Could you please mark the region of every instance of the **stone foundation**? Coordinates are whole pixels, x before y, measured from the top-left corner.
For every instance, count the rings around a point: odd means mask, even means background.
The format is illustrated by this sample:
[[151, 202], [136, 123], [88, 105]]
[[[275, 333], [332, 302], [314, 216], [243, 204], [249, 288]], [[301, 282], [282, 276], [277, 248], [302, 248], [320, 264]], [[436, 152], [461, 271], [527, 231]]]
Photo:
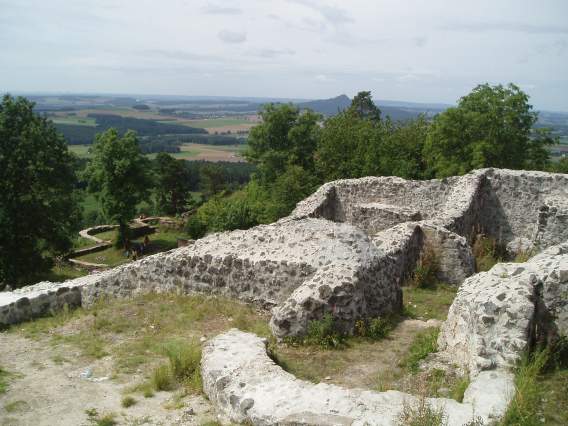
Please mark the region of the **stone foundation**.
[[[348, 389], [325, 383], [316, 384], [298, 379], [274, 363], [267, 355], [265, 341], [252, 334], [234, 329], [216, 337], [204, 346], [202, 361], [202, 373], [204, 392], [226, 419], [232, 422], [259, 425], [396, 425], [404, 406], [417, 406], [418, 397], [397, 391], [377, 392], [355, 389]], [[427, 398], [426, 402], [434, 408], [444, 410], [448, 426], [466, 425], [475, 417], [488, 424], [502, 416], [514, 392], [513, 377], [509, 372], [485, 372], [474, 378], [466, 391], [463, 403], [443, 398]]]
[[541, 249], [567, 239], [568, 175], [488, 169], [442, 180], [408, 181], [393, 177], [371, 177], [330, 182], [300, 203], [291, 215], [273, 224], [259, 226], [246, 231], [235, 231], [210, 235], [185, 247], [152, 256], [99, 274], [62, 283], [43, 283], [13, 292], [0, 293], [0, 324], [11, 324], [49, 313], [61, 305], [60, 289], [76, 288], [71, 305], [89, 305], [102, 296], [126, 297], [145, 292], [205, 293], [232, 297], [273, 309], [272, 330], [279, 337], [304, 333], [309, 322], [331, 312], [345, 331], [350, 332], [356, 319], [383, 315], [401, 309], [401, 284], [413, 272], [425, 249], [433, 249], [439, 261], [439, 278], [457, 285], [474, 272], [474, 262], [468, 242], [479, 232], [487, 233], [505, 244], [521, 241]]

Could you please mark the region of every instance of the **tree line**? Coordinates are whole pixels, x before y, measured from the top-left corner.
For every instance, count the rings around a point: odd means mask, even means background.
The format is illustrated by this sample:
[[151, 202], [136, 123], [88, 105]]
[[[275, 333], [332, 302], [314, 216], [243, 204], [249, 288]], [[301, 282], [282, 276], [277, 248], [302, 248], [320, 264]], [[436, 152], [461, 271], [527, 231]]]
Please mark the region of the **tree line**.
[[[203, 164], [197, 170], [163, 152], [152, 162], [143, 155], [136, 133], [111, 128], [95, 136], [92, 160], [78, 173], [77, 160], [68, 152], [66, 142], [51, 121], [33, 113], [33, 103], [23, 98], [4, 97], [0, 107], [0, 288], [5, 285], [19, 286], [29, 282], [37, 272], [49, 267], [54, 257], [68, 251], [80, 217], [77, 189], [80, 181], [99, 199], [106, 220], [120, 224], [118, 245], [128, 239], [128, 223], [137, 214], [136, 206], [153, 195], [158, 211], [172, 215], [191, 211], [185, 230], [196, 239], [210, 232], [246, 228], [262, 223], [269, 223], [290, 213], [296, 203], [310, 194], [321, 184], [330, 180], [375, 175], [394, 175], [412, 179], [440, 178], [467, 173], [475, 168], [496, 167], [568, 172], [568, 162], [550, 163], [548, 146], [555, 142], [548, 129], [533, 127], [538, 117], [528, 102], [528, 96], [515, 86], [491, 86], [484, 83], [459, 100], [457, 105], [428, 120], [423, 116], [404, 122], [395, 122], [383, 116], [372, 100], [370, 92], [360, 92], [345, 111], [326, 119], [310, 110], [302, 111], [290, 104], [265, 106], [261, 113], [262, 122], [250, 131], [246, 154], [249, 164], [231, 177], [226, 166]], [[197, 199], [191, 195], [197, 180], [204, 197]]]
[[547, 128], [534, 128], [538, 115], [532, 108], [525, 93], [512, 83], [506, 86], [482, 84], [459, 100], [457, 104], [429, 120], [424, 116], [402, 122], [396, 122], [382, 116], [380, 109], [373, 103], [370, 92], [360, 92], [343, 112], [327, 119], [309, 110], [303, 111], [292, 105], [266, 105], [261, 113], [262, 123], [252, 129], [249, 136], [246, 158], [258, 167], [251, 180], [243, 189], [225, 197], [212, 199], [202, 206], [190, 220], [187, 229], [197, 238], [209, 231], [244, 228], [261, 223], [269, 223], [290, 213], [296, 203], [310, 194], [320, 185], [331, 180], [369, 176], [397, 176], [409, 179], [432, 179], [464, 174], [474, 169], [490, 167], [568, 172], [568, 159], [553, 164], [549, 157], [549, 147], [556, 142]]

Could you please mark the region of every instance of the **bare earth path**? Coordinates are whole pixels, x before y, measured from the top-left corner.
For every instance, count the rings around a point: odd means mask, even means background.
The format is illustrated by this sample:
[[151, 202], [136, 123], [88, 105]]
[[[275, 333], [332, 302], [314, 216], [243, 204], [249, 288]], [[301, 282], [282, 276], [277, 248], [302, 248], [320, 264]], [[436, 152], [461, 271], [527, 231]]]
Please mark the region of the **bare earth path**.
[[[0, 426], [13, 425], [45, 426], [62, 425], [88, 425], [93, 424], [86, 413], [87, 409], [95, 409], [101, 415], [112, 413], [116, 414], [115, 420], [122, 425], [198, 425], [216, 419], [207, 400], [200, 396], [188, 396], [182, 399], [181, 408], [168, 409], [163, 406], [172, 400], [172, 393], [158, 391], [153, 398], [137, 397], [138, 403], [130, 408], [122, 408], [121, 403], [124, 389], [142, 379], [133, 374], [129, 383], [120, 384], [110, 379], [112, 360], [110, 356], [94, 361], [85, 360], [77, 349], [67, 345], [59, 345], [55, 348], [46, 340], [37, 341], [20, 336], [15, 333], [0, 333], [0, 365], [12, 374], [7, 392], [0, 395]], [[89, 379], [80, 377], [90, 367], [93, 376]]]

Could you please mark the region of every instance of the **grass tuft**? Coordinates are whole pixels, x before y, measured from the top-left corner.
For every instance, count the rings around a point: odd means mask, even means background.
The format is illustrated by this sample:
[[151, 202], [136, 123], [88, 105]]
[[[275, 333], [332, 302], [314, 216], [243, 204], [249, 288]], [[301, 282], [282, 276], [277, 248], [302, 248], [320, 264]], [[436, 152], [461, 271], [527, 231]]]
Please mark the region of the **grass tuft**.
[[122, 407], [127, 408], [137, 404], [137, 403], [136, 399], [131, 396], [126, 396], [122, 398], [121, 403]]
[[117, 416], [113, 413], [108, 413], [100, 416], [96, 408], [91, 408], [84, 411], [87, 414], [88, 420], [92, 425], [99, 426], [114, 426], [118, 424], [115, 418]]
[[410, 372], [415, 373], [419, 371], [419, 363], [431, 353], [437, 352], [437, 340], [439, 333], [439, 328], [432, 328], [418, 334], [415, 338], [405, 359], [401, 361], [401, 366], [405, 368]]
[[453, 386], [450, 391], [450, 397], [458, 402], [463, 402], [464, 394], [470, 383], [470, 380], [468, 374], [456, 382]]
[[306, 335], [301, 337], [286, 338], [286, 342], [295, 345], [309, 345], [318, 346], [324, 349], [343, 349], [346, 345], [346, 336], [338, 330], [338, 327], [336, 321], [332, 315], [328, 313], [326, 313], [321, 320], [313, 320], [309, 322]]
[[152, 376], [152, 383], [156, 391], [168, 391], [174, 389], [175, 382], [174, 378], [168, 365], [161, 365], [154, 369]]
[[1, 367], [0, 368], [0, 395], [1, 395], [7, 391], [8, 387], [8, 380], [10, 376], [10, 373], [6, 370]]
[[526, 356], [522, 359], [521, 363], [516, 372], [515, 379], [516, 392], [501, 422], [501, 426], [527, 426], [541, 423], [539, 412], [541, 400], [541, 389], [538, 382], [538, 377], [547, 363], [549, 358], [549, 350], [536, 351], [532, 356]]
[[433, 287], [438, 283], [437, 276], [439, 269], [439, 261], [432, 247], [426, 246], [424, 251], [412, 275], [409, 283], [411, 287], [424, 289]]
[[443, 426], [447, 425], [447, 416], [442, 408], [436, 408], [429, 404], [425, 397], [421, 396], [416, 404], [412, 404], [407, 401], [403, 401], [403, 409], [397, 420], [397, 424], [401, 426]]

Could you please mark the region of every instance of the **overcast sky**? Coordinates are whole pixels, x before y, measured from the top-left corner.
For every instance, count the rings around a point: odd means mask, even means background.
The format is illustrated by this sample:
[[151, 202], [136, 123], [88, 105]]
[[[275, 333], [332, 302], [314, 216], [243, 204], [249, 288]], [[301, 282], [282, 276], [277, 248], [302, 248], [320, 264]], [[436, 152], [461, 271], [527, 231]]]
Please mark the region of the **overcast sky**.
[[528, 93], [536, 108], [568, 111], [568, 0], [349, 0], [338, 1], [298, 0], [0, 0], [0, 91], [95, 92], [145, 94], [257, 96], [264, 97], [325, 98], [344, 93], [351, 96], [360, 90], [371, 90], [376, 99], [453, 103], [479, 83], [516, 83]]

